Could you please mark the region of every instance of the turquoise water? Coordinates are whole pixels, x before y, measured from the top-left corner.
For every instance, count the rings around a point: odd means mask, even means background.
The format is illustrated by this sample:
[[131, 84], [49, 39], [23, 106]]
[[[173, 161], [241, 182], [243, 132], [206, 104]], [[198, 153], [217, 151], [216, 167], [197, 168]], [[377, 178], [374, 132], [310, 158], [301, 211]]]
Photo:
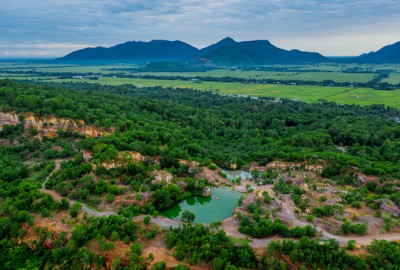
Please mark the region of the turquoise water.
[[178, 203], [172, 207], [162, 212], [161, 214], [166, 217], [171, 218], [180, 218], [181, 214], [184, 210], [188, 210], [194, 213], [196, 217], [194, 221], [196, 223], [209, 223], [223, 220], [232, 216], [234, 210], [241, 195], [241, 193], [230, 188], [224, 187], [218, 188], [211, 188], [211, 197], [205, 197], [195, 196], [187, 198]]
[[222, 170], [224, 169], [220, 170], [227, 175], [228, 180], [232, 181], [233, 180], [238, 178], [239, 176], [241, 180], [247, 179], [250, 180], [253, 178], [251, 172], [243, 171], [242, 170], [234, 171]]

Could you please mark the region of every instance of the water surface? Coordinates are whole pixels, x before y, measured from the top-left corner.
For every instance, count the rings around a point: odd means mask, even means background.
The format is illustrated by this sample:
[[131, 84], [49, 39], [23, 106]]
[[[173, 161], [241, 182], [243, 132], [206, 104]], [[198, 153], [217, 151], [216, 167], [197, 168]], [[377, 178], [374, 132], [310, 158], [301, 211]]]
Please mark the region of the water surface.
[[180, 218], [181, 214], [184, 210], [188, 210], [194, 213], [196, 217], [194, 221], [196, 223], [209, 223], [223, 220], [231, 216], [232, 216], [234, 210], [241, 195], [241, 193], [230, 188], [226, 187], [220, 187], [218, 188], [211, 188], [211, 198], [209, 197], [194, 196], [187, 198], [176, 204], [172, 207], [162, 212], [161, 214], [166, 217], [171, 218]]
[[249, 172], [241, 170], [232, 171], [224, 170], [222, 169], [221, 171], [227, 175], [227, 179], [231, 181], [237, 179], [239, 176], [241, 180], [245, 180], [246, 179], [251, 180], [253, 178], [251, 172]]

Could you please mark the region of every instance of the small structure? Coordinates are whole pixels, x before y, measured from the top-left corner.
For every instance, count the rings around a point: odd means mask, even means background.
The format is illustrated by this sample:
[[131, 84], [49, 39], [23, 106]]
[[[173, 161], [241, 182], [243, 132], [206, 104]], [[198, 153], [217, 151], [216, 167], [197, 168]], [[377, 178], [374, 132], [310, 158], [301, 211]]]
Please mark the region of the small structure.
[[202, 83], [202, 81], [200, 79], [196, 78], [192, 78], [191, 81], [193, 83]]

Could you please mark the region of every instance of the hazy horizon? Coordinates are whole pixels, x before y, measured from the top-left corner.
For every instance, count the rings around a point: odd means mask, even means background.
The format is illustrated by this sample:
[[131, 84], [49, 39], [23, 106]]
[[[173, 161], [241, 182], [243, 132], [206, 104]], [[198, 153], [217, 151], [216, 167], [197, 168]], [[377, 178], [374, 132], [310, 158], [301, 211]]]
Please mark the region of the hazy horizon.
[[59, 57], [82, 48], [99, 46], [108, 47], [129, 41], [148, 41], [156, 39], [180, 40], [199, 48], [209, 45], [229, 36], [237, 41], [265, 39], [278, 47], [289, 50], [294, 49], [320, 53], [325, 56], [355, 56], [377, 50], [400, 40], [399, 27], [400, 1], [388, 0], [373, 1], [369, 0], [346, 1], [342, 0], [323, 1], [311, 0], [296, 1], [282, 0], [257, 1], [231, 0], [214, 1], [208, 0], [143, 1], [133, 0], [124, 1], [120, 0], [56, 0], [49, 2], [38, 0], [4, 0], [0, 8], [3, 17], [0, 23], [1, 34], [0, 41], [0, 58], [6, 59], [19, 58], [52, 58]]

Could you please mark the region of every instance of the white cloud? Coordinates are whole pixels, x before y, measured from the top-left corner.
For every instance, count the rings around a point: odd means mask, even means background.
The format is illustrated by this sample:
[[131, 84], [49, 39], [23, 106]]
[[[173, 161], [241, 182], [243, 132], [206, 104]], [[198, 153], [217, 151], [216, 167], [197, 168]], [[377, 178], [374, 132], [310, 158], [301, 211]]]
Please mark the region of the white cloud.
[[[0, 7], [1, 18], [0, 23], [0, 51], [23, 52], [18, 46], [13, 48], [2, 46], [1, 43], [21, 44], [32, 48], [24, 52], [33, 51], [38, 44], [44, 44], [46, 50], [37, 53], [47, 52], [49, 56], [60, 56], [82, 45], [89, 44], [109, 46], [130, 40], [177, 39], [191, 43], [195, 46], [202, 47], [230, 35], [237, 40], [268, 39], [273, 43], [289, 49], [296, 48], [313, 51], [317, 50], [328, 55], [342, 55], [357, 54], [381, 47], [400, 39], [398, 14], [400, 14], [400, 0], [304, 0], [300, 1], [284, 0], [169, 0], [164, 1], [148, 0], [54, 0], [50, 1], [36, 0], [2, 0]], [[70, 48], [61, 45], [72, 44]]]

